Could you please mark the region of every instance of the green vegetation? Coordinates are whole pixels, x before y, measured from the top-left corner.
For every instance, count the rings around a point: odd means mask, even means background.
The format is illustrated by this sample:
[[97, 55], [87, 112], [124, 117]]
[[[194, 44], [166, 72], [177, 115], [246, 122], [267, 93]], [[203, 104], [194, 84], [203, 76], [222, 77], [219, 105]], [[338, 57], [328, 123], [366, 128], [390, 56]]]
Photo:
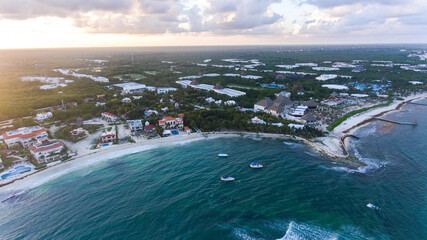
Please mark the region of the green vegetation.
[[391, 104], [393, 101], [393, 99], [389, 99], [389, 100], [387, 103], [375, 105], [370, 107], [363, 108], [352, 111], [339, 118], [327, 127], [328, 132], [329, 131], [333, 131], [332, 130], [343, 122], [347, 119], [359, 113], [367, 111], [374, 108], [387, 106]]

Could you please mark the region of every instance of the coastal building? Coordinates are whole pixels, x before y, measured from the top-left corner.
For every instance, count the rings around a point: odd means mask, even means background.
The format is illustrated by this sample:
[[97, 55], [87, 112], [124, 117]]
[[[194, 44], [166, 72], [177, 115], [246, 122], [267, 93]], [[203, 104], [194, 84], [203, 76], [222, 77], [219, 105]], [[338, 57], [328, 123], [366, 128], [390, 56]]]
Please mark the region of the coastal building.
[[104, 143], [108, 143], [116, 141], [116, 135], [115, 131], [104, 131], [101, 136], [101, 142]]
[[155, 132], [155, 125], [151, 124], [147, 124], [149, 125], [145, 125], [143, 128], [145, 133], [148, 134], [154, 134]]
[[157, 94], [166, 94], [170, 92], [171, 91], [177, 91], [177, 88], [171, 87], [159, 87], [161, 88], [157, 88]]
[[3, 169], [4, 168], [3, 163], [1, 157], [0, 158], [0, 169]]
[[140, 93], [146, 90], [146, 85], [138, 83], [133, 82], [129, 82], [127, 83], [113, 84], [113, 88], [119, 90], [120, 90], [124, 93], [129, 94]]
[[263, 120], [257, 117], [255, 117], [251, 119], [250, 122], [256, 124], [265, 124], [267, 123]]
[[288, 125], [289, 128], [299, 129], [303, 129], [305, 126], [306, 125], [298, 124], [291, 123], [289, 124]]
[[118, 120], [118, 116], [117, 115], [106, 112], [103, 112], [101, 115], [103, 119], [109, 122], [114, 122]]
[[76, 129], [75, 129], [71, 131], [70, 130], [71, 135], [75, 136], [80, 134], [83, 133], [84, 135], [88, 135], [89, 133], [88, 131], [82, 128], [78, 128]]
[[126, 97], [127, 98], [123, 98], [122, 101], [121, 99], [122, 103], [131, 103], [132, 100], [130, 98]]
[[188, 135], [189, 134], [191, 133], [191, 129], [189, 127], [185, 126], [184, 129]]
[[300, 117], [304, 115], [305, 115], [306, 112], [308, 107], [306, 106], [298, 106], [291, 114], [292, 116], [296, 116]]
[[24, 147], [28, 147], [29, 146], [35, 141], [39, 139], [45, 138], [49, 137], [45, 129], [39, 126], [31, 126], [33, 127], [28, 127], [20, 128], [15, 130], [9, 131], [3, 134], [3, 138], [8, 147], [14, 146], [19, 143]]
[[70, 101], [70, 106], [73, 107], [77, 107], [78, 105], [78, 103], [74, 101], [72, 101], [71, 103]]
[[158, 115], [158, 111], [149, 109], [144, 111], [144, 116], [148, 117], [154, 114], [157, 115]]
[[141, 121], [142, 120], [128, 120], [129, 128], [131, 130], [131, 134], [134, 135], [142, 131], [143, 129], [143, 125]]
[[309, 110], [310, 109], [317, 109], [317, 108], [319, 105], [320, 104], [311, 100], [308, 101], [303, 101], [301, 105], [303, 106], [307, 106]]
[[38, 162], [47, 162], [55, 160], [58, 160], [60, 157], [60, 153], [63, 149], [64, 148], [64, 144], [60, 141], [56, 139], [51, 139], [43, 138], [45, 139], [40, 139], [35, 143], [29, 147], [29, 149], [31, 153]]
[[53, 116], [51, 112], [45, 112], [37, 114], [36, 115], [36, 120], [41, 121], [42, 121], [49, 118]]
[[159, 121], [159, 126], [163, 128], [164, 129], [183, 129], [184, 125], [184, 122], [182, 118], [180, 117], [176, 118], [167, 116], [160, 120]]
[[313, 125], [318, 122], [317, 121], [317, 120], [315, 116], [310, 113], [308, 113], [306, 114], [300, 118], [306, 122], [306, 125]]
[[97, 94], [97, 99], [104, 99], [105, 98], [105, 94], [99, 94], [98, 96]]
[[273, 105], [274, 102], [269, 98], [267, 97], [254, 104], [254, 110], [257, 111], [266, 111], [269, 107]]
[[246, 93], [244, 92], [228, 88], [223, 88], [219, 83], [215, 86], [207, 84], [201, 84], [195, 79], [191, 80], [179, 80], [175, 82], [179, 84], [184, 88], [185, 88], [189, 86], [190, 87], [201, 90], [209, 91], [213, 91], [219, 94], [227, 95], [231, 97], [237, 97], [246, 95]]

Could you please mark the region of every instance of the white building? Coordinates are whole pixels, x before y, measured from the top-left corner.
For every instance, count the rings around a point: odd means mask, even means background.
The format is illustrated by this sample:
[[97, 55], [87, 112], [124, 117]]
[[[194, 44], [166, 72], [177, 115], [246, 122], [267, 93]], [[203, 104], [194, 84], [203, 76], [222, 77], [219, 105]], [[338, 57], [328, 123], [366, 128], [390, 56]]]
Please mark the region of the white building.
[[28, 127], [20, 128], [15, 130], [9, 131], [3, 134], [3, 138], [8, 147], [11, 147], [21, 142], [22, 146], [27, 147], [31, 145], [32, 143], [38, 139], [47, 138], [48, 136], [46, 129], [43, 128], [38, 126], [31, 126], [33, 127]]
[[247, 94], [244, 92], [228, 88], [223, 88], [219, 86], [215, 86], [207, 84], [200, 84], [195, 80], [192, 81], [188, 80], [180, 80], [175, 82], [179, 84], [184, 88], [185, 88], [189, 86], [193, 88], [208, 91], [214, 91], [219, 94], [222, 94], [227, 95], [231, 97], [237, 97], [242, 96]]
[[303, 129], [305, 125], [301, 124], [295, 124], [292, 123], [288, 124], [289, 129], [290, 128], [299, 129]]
[[42, 113], [36, 114], [36, 120], [41, 121], [42, 121], [53, 116], [51, 112], [44, 112]]
[[71, 135], [75, 136], [82, 133], [85, 135], [88, 135], [89, 133], [88, 131], [82, 128], [79, 128], [75, 129], [71, 131], [70, 130]]
[[126, 97], [125, 99], [124, 97], [121, 101], [124, 103], [130, 103], [132, 100], [130, 98]]
[[157, 94], [165, 94], [170, 92], [171, 91], [177, 91], [177, 88], [171, 87], [159, 87], [161, 88], [157, 88]]
[[118, 116], [115, 115], [107, 112], [103, 112], [101, 115], [103, 119], [110, 122], [114, 122], [118, 120]]
[[38, 162], [45, 162], [59, 159], [59, 154], [64, 147], [64, 144], [60, 141], [55, 139], [51, 140], [50, 140], [46, 138], [44, 139], [40, 139], [34, 144], [29, 147], [31, 154], [36, 158]]
[[113, 84], [113, 87], [117, 89], [122, 90], [123, 93], [131, 94], [143, 92], [146, 88], [147, 86], [143, 84], [132, 82], [127, 82], [129, 83]]
[[265, 124], [267, 123], [263, 120], [258, 118], [259, 117], [255, 117], [250, 120], [250, 121], [255, 124]]

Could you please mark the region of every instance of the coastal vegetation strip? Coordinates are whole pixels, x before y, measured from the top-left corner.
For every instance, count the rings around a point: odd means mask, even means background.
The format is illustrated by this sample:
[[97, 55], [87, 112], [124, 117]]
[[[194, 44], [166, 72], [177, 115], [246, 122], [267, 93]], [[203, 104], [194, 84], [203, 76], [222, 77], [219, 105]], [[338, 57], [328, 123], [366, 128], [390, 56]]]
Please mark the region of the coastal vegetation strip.
[[358, 109], [350, 112], [339, 118], [327, 127], [327, 131], [331, 131], [343, 122], [349, 118], [355, 115], [372, 109], [380, 107], [384, 107], [390, 105], [392, 102], [393, 104], [393, 99], [388, 99], [390, 100], [386, 103], [376, 105], [369, 107]]

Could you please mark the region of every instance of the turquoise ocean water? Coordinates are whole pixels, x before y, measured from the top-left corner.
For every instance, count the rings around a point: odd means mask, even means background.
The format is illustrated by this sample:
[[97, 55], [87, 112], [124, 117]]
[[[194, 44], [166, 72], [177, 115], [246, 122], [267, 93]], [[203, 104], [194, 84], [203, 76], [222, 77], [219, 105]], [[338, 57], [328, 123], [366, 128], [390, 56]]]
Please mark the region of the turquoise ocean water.
[[[209, 139], [191, 143], [160, 148], [108, 160], [85, 169], [69, 173], [18, 196], [13, 197], [0, 204], [0, 239], [427, 239], [427, 107], [406, 105], [404, 111], [386, 115], [390, 118], [407, 121], [418, 120], [419, 126], [396, 126], [384, 129], [384, 123], [374, 122], [356, 131], [361, 140], [352, 140], [355, 145], [354, 154], [369, 165], [361, 169], [354, 170], [341, 165], [333, 164], [326, 158], [312, 152], [304, 144], [280, 140], [248, 138], [233, 138]], [[224, 174], [229, 174], [237, 179], [233, 182], [222, 182], [218, 179]], [[265, 165], [263, 169], [251, 169], [247, 166], [254, 161], [258, 161]], [[229, 158], [217, 158], [219, 152], [229, 153]]]

